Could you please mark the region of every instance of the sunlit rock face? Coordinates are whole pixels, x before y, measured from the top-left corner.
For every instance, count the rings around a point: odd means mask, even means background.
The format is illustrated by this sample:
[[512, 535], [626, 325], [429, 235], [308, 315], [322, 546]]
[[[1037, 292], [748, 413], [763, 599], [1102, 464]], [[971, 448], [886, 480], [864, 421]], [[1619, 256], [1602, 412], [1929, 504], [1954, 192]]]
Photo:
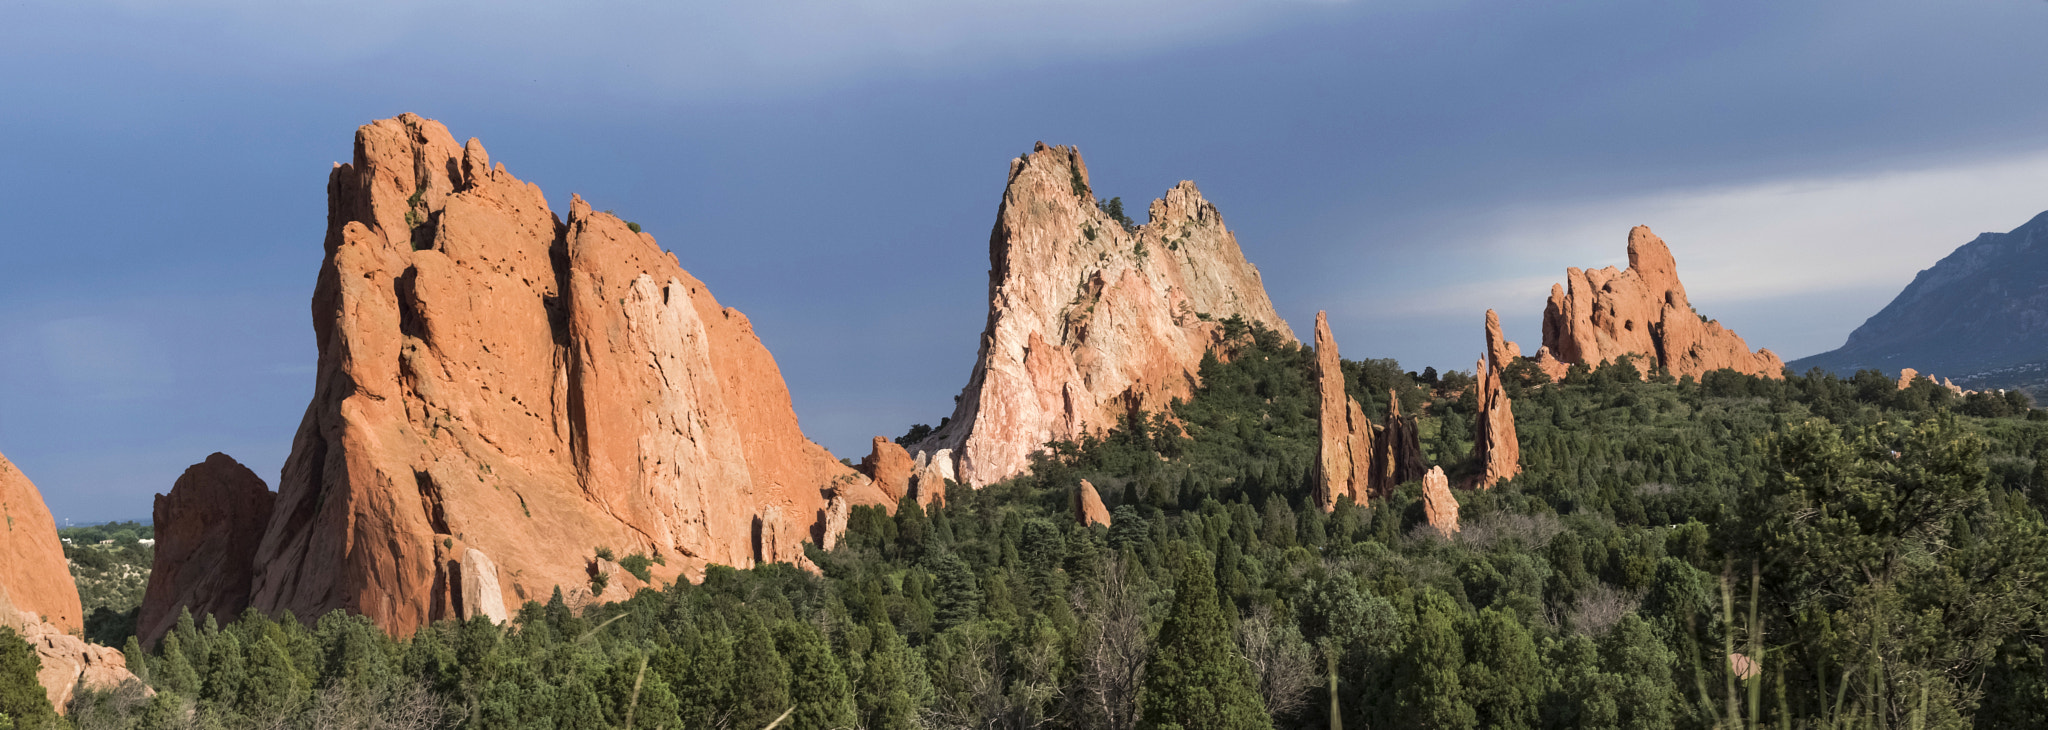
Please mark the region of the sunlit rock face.
[[52, 517], [37, 487], [4, 456], [0, 454], [0, 611], [11, 609], [33, 615], [40, 622], [46, 622], [62, 633], [78, 632], [83, 626], [81, 602]]
[[1031, 455], [1050, 442], [1117, 427], [1129, 413], [1163, 411], [1173, 398], [1190, 395], [1203, 354], [1223, 336], [1223, 321], [1236, 315], [1292, 337], [1292, 331], [1273, 309], [1256, 268], [1247, 262], [1219, 213], [1190, 182], [1181, 182], [1151, 204], [1148, 223], [1128, 229], [1098, 206], [1085, 164], [1076, 148], [1040, 146], [1013, 161], [990, 243], [989, 315], [972, 372], [948, 422], [909, 449], [914, 453], [950, 450], [958, 481], [978, 488], [1026, 472]]
[[1333, 511], [1342, 497], [1349, 496], [1358, 506], [1369, 504], [1375, 448], [1375, 426], [1367, 420], [1359, 403], [1348, 395], [1339, 351], [1329, 327], [1326, 313], [1318, 311], [1316, 319], [1314, 337], [1315, 370], [1313, 374], [1318, 393], [1318, 457], [1315, 467], [1315, 501], [1326, 512]]

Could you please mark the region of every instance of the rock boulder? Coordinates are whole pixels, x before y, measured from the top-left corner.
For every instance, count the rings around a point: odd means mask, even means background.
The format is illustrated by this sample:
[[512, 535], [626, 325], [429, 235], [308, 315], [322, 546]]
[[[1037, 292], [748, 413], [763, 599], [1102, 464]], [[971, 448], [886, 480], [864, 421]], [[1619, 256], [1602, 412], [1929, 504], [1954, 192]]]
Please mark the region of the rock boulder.
[[1447, 476], [1440, 467], [1432, 467], [1422, 478], [1423, 490], [1422, 498], [1427, 523], [1441, 534], [1448, 537], [1460, 531], [1458, 514], [1459, 506], [1455, 496], [1450, 490]]

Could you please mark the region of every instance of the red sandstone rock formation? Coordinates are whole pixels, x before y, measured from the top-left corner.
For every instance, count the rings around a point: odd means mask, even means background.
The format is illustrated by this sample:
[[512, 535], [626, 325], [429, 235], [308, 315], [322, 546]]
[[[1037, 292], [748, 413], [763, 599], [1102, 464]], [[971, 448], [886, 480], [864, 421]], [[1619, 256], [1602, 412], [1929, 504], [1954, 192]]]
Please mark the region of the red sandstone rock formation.
[[[11, 610], [0, 604], [0, 624], [13, 629], [36, 651], [40, 666], [37, 679], [44, 688], [48, 699], [59, 714], [66, 714], [80, 684], [96, 690], [111, 690], [137, 678], [126, 666], [125, 656], [120, 650], [89, 643], [29, 611]], [[145, 696], [155, 695], [154, 690], [144, 687]]]
[[1389, 389], [1390, 402], [1389, 410], [1373, 462], [1374, 479], [1371, 490], [1376, 496], [1389, 494], [1400, 485], [1424, 477], [1425, 461], [1420, 448], [1418, 423], [1414, 417], [1401, 415], [1399, 394]]
[[1595, 270], [1568, 269], [1566, 285], [1554, 285], [1544, 314], [1543, 345], [1561, 364], [1582, 363], [1592, 368], [1626, 354], [1639, 355], [1638, 366], [1646, 370], [1660, 364], [1675, 377], [1698, 376], [1724, 367], [1768, 378], [1783, 378], [1783, 362], [1768, 349], [1751, 352], [1742, 338], [1693, 310], [1676, 273], [1675, 262], [1667, 246], [1644, 225], [1631, 230], [1628, 244], [1629, 268], [1618, 271], [1611, 267]]
[[916, 463], [903, 447], [882, 436], [875, 436], [872, 442], [871, 454], [863, 458], [858, 469], [872, 480], [875, 487], [888, 497], [891, 505], [910, 493], [912, 475], [917, 469]]
[[[803, 435], [775, 363], [740, 312], [723, 307], [650, 236], [574, 197], [562, 221], [535, 186], [516, 179], [475, 140], [459, 146], [441, 124], [406, 114], [360, 127], [352, 163], [336, 165], [329, 182], [330, 223], [312, 308], [319, 359], [316, 387], [278, 486], [276, 508], [255, 556], [250, 605], [308, 618], [339, 608], [363, 614], [394, 634], [408, 635], [428, 620], [491, 612], [461, 597], [489, 591], [478, 566], [493, 564], [503, 605], [546, 599], [558, 585], [574, 604], [591, 600], [585, 557], [598, 545], [667, 558], [653, 569], [656, 583], [696, 575], [711, 562], [744, 567], [762, 559], [801, 562], [800, 545], [833, 489], [860, 478]], [[865, 484], [848, 487], [855, 503], [887, 503]]]
[[1316, 501], [1325, 512], [1334, 510], [1341, 497], [1348, 495], [1360, 506], [1367, 505], [1369, 488], [1373, 472], [1374, 426], [1365, 418], [1361, 406], [1347, 394], [1338, 348], [1328, 326], [1326, 313], [1318, 311], [1314, 335], [1316, 364], [1315, 377], [1319, 398], [1319, 451], [1316, 466]]
[[1450, 490], [1447, 477], [1440, 467], [1433, 467], [1422, 477], [1424, 510], [1428, 524], [1446, 537], [1453, 535], [1460, 531], [1458, 516], [1459, 504]]
[[1478, 362], [1476, 371], [1479, 375], [1478, 412], [1475, 422], [1474, 456], [1483, 468], [1474, 485], [1481, 489], [1490, 489], [1500, 481], [1519, 474], [1519, 447], [1510, 401], [1505, 391], [1502, 375], [1507, 365], [1519, 357], [1519, 347], [1503, 338], [1497, 313], [1489, 309], [1486, 316], [1487, 355]]
[[28, 613], [56, 627], [58, 634], [82, 630], [82, 607], [52, 517], [36, 487], [4, 455], [0, 455], [0, 521], [4, 521], [4, 532], [0, 532], [0, 613], [8, 607]]
[[1075, 518], [1083, 526], [1096, 525], [1110, 526], [1112, 520], [1111, 516], [1099, 494], [1092, 484], [1086, 480], [1080, 480], [1074, 499]]
[[155, 559], [136, 626], [143, 646], [153, 646], [175, 623], [182, 607], [201, 620], [210, 613], [224, 624], [235, 620], [247, 606], [255, 568], [250, 560], [263, 536], [273, 508], [275, 496], [258, 476], [225, 454], [215, 453], [187, 469], [167, 494], [156, 495], [153, 513]]
[[910, 450], [928, 452], [950, 449], [957, 464], [957, 480], [976, 488], [1025, 472], [1031, 455], [1049, 442], [1114, 428], [1131, 411], [1162, 411], [1173, 398], [1189, 395], [1201, 357], [1220, 338], [1221, 321], [1236, 316], [1293, 336], [1268, 299], [1257, 270], [1247, 262], [1217, 210], [1188, 182], [1179, 183], [1151, 205], [1148, 223], [1129, 231], [1099, 208], [1089, 186], [1088, 171], [1076, 149], [1041, 145], [1013, 162], [991, 241], [989, 315], [976, 362], [950, 421]]

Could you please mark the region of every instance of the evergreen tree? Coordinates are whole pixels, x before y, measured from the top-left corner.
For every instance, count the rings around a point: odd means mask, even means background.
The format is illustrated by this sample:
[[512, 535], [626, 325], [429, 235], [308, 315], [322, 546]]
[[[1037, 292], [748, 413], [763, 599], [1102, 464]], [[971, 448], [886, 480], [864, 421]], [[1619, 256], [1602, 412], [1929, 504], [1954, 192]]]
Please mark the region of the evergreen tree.
[[10, 718], [17, 729], [26, 730], [54, 725], [56, 721], [56, 714], [38, 680], [40, 661], [33, 647], [11, 628], [0, 624], [0, 718]]
[[794, 730], [828, 730], [853, 727], [858, 720], [849, 680], [825, 639], [808, 622], [784, 621], [776, 630], [777, 648], [789, 666], [789, 694], [795, 702], [796, 710], [785, 724]]
[[970, 567], [956, 554], [947, 552], [938, 555], [935, 561], [934, 572], [936, 581], [934, 622], [936, 630], [940, 631], [974, 620], [980, 613], [983, 595], [979, 583]]
[[919, 709], [930, 701], [931, 690], [925, 678], [921, 659], [887, 623], [877, 623], [872, 627], [873, 647], [867, 654], [861, 670], [856, 696], [863, 726], [869, 730], [914, 730], [920, 727], [918, 720]]
[[733, 663], [730, 723], [735, 728], [763, 728], [792, 706], [790, 687], [790, 668], [780, 654], [765, 622], [752, 612], [741, 612], [740, 617], [742, 626], [733, 654]]
[[1272, 727], [1250, 667], [1235, 645], [1230, 621], [1225, 617], [1208, 561], [1200, 556], [1183, 557], [1172, 605], [1158, 636], [1157, 650], [1148, 666], [1141, 704], [1141, 727], [1153, 730], [1235, 730]]
[[1450, 598], [1434, 588], [1424, 588], [1416, 598], [1406, 651], [1395, 676], [1398, 717], [1412, 727], [1439, 729], [1476, 727], [1476, 717], [1460, 678], [1465, 664], [1463, 637], [1457, 624], [1461, 610]]

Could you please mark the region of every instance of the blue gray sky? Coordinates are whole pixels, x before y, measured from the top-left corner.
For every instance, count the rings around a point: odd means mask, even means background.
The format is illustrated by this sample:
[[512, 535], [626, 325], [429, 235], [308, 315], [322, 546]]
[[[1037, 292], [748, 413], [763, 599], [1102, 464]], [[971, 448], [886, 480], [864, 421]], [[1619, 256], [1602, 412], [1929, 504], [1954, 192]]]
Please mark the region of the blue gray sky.
[[1627, 228], [1648, 223], [1672, 245], [1695, 305], [1788, 359], [1831, 349], [1923, 268], [1981, 231], [2008, 230], [2048, 207], [2048, 3], [2037, 0], [1702, 2], [1371, 0], [893, 0], [535, 3], [530, 2], [17, 0], [0, 3], [0, 273], [0, 449], [37, 482], [60, 522], [142, 518], [185, 466], [224, 450], [274, 482], [311, 391], [314, 351], [307, 302], [321, 254], [325, 177], [362, 122], [410, 111], [440, 120], [564, 206], [572, 192], [645, 225], [727, 304], [745, 310], [780, 363], [807, 432], [840, 455], [861, 456], [867, 439], [945, 416], [968, 373], [985, 315], [987, 239], [1009, 159], [1039, 140], [1081, 147], [1100, 194], [1142, 204], [1186, 178], [1221, 208], [1282, 312], [1301, 329], [1326, 308], [1345, 354], [1467, 370], [1480, 351], [1482, 312], [1497, 307], [1512, 337], [1534, 350], [1543, 297], [1566, 267], [1623, 264]]

